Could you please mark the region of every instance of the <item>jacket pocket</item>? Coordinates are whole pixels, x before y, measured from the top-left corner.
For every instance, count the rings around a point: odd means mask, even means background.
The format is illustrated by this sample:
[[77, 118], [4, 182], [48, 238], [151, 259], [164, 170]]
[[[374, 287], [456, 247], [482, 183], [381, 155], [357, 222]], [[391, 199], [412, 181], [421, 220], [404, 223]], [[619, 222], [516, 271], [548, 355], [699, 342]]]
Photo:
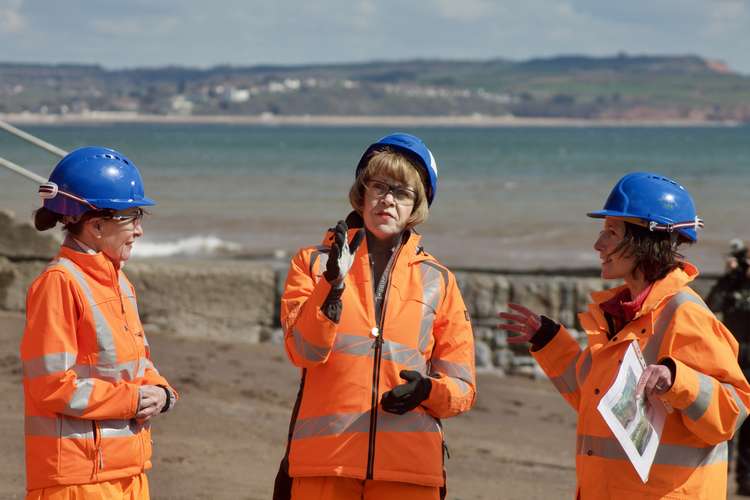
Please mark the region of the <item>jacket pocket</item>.
[[58, 415], [58, 457], [57, 470], [59, 475], [63, 477], [75, 477], [90, 476], [95, 468], [96, 452], [94, 442], [93, 421], [75, 418], [64, 415]]

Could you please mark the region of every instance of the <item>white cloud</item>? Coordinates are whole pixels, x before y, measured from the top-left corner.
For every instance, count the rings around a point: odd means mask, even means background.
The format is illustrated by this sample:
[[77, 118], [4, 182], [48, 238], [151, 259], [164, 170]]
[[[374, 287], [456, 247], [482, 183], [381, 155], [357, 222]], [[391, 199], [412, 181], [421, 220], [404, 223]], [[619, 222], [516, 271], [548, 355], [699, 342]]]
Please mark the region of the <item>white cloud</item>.
[[438, 13], [443, 17], [452, 20], [460, 22], [473, 21], [482, 18], [499, 9], [504, 10], [503, 6], [498, 3], [494, 3], [488, 0], [435, 0]]
[[710, 10], [708, 19], [708, 23], [704, 30], [705, 34], [710, 37], [725, 36], [729, 31], [746, 30], [750, 29], [750, 7], [748, 2], [740, 0], [725, 0], [723, 1], [716, 1]]
[[120, 18], [116, 22], [109, 18], [98, 18], [90, 20], [91, 26], [95, 33], [104, 36], [109, 36], [126, 37], [133, 36], [154, 38], [155, 37], [172, 33], [178, 27], [180, 23], [179, 19], [172, 17], [161, 17], [154, 19], [137, 18], [133, 17], [129, 18]]
[[[382, 59], [434, 58], [469, 59], [546, 57], [561, 54], [612, 54], [622, 51], [639, 54], [695, 54], [725, 60], [734, 68], [750, 73], [750, 0], [635, 0], [612, 2], [597, 0], [321, 0], [284, 0], [276, 3], [265, 0], [185, 0], [129, 0], [125, 2], [94, 0], [0, 0], [0, 44], [16, 48], [5, 60], [102, 63], [109, 67], [169, 65], [208, 66], [223, 63], [239, 65], [364, 61]], [[64, 38], [65, 44], [51, 43]]]
[[27, 25], [26, 17], [20, 12], [23, 5], [23, 0], [0, 0], [0, 33], [15, 34], [23, 32]]

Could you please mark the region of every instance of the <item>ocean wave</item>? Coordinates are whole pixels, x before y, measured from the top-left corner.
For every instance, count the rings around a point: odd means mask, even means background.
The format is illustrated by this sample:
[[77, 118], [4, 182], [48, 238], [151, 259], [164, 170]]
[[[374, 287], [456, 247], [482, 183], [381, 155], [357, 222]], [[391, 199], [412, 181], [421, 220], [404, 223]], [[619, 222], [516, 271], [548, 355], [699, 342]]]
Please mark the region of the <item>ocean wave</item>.
[[224, 240], [214, 236], [195, 236], [187, 238], [164, 242], [138, 241], [135, 245], [133, 251], [134, 257], [143, 258], [147, 258], [177, 256], [210, 256], [237, 253], [242, 249], [242, 245], [237, 243]]

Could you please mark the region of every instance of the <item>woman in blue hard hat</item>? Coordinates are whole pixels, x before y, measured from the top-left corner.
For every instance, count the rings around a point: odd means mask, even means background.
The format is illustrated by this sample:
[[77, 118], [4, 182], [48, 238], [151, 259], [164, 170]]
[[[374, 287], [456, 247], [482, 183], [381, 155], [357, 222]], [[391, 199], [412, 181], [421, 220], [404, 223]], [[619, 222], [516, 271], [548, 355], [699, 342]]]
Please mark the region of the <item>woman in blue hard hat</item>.
[[[603, 226], [594, 246], [601, 259], [601, 278], [623, 280], [625, 285], [593, 294], [588, 310], [578, 315], [589, 345], [582, 349], [565, 327], [522, 306], [510, 303], [511, 312], [498, 314], [508, 322], [498, 326], [518, 335], [507, 340], [512, 343], [530, 342], [532, 354], [568, 403], [578, 412], [576, 459], [578, 499], [682, 498], [699, 499], [727, 498], [727, 442], [745, 419], [750, 401], [750, 388], [737, 362], [738, 346], [731, 333], [719, 322], [689, 285], [699, 272], [677, 252], [680, 244], [697, 242], [697, 229], [702, 226], [689, 191], [673, 180], [650, 172], [629, 173], [616, 183], [602, 210], [589, 213], [590, 217], [603, 219]], [[645, 395], [651, 400], [660, 399], [674, 410], [666, 416], [663, 431], [647, 481], [643, 482], [597, 407], [615, 379], [627, 348], [636, 341], [647, 364], [636, 386], [637, 398]]]
[[27, 499], [149, 499], [149, 489], [145, 471], [151, 467], [151, 419], [173, 408], [178, 395], [153, 365], [138, 311], [133, 287], [120, 268], [130, 258], [133, 242], [142, 235], [143, 207], [155, 204], [144, 195], [143, 183], [137, 167], [123, 155], [109, 148], [87, 147], [71, 152], [55, 166], [49, 181], [38, 188], [45, 204], [35, 213], [35, 225], [41, 232], [61, 223], [66, 236], [57, 256], [31, 285], [27, 298], [27, 319], [21, 347], [24, 378]]
[[422, 141], [412, 135], [399, 133], [386, 136], [367, 148], [359, 163], [349, 197], [354, 213], [326, 232], [321, 245], [302, 249], [292, 260], [281, 302], [281, 319], [285, 334], [285, 345], [290, 361], [302, 369], [301, 384], [291, 421], [287, 450], [275, 486], [274, 499], [439, 499], [445, 492], [441, 419], [469, 410], [475, 398], [473, 335], [470, 322], [453, 274], [424, 250], [415, 227], [426, 219], [437, 189], [437, 171], [432, 154]]

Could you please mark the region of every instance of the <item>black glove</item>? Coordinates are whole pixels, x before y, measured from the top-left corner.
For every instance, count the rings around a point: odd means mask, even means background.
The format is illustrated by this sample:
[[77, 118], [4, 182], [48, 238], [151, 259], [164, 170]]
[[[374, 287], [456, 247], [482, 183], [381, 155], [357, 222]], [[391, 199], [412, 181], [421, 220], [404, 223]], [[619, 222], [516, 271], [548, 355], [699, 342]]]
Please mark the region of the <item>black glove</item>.
[[344, 289], [344, 279], [352, 265], [355, 254], [364, 237], [364, 230], [359, 230], [353, 237], [351, 242], [347, 243], [348, 226], [344, 221], [339, 221], [333, 231], [333, 241], [328, 256], [324, 277], [332, 286], [327, 297], [321, 307], [323, 314], [335, 323], [339, 323], [343, 305], [341, 299]]
[[339, 221], [333, 231], [333, 241], [329, 252], [326, 266], [326, 270], [323, 274], [326, 280], [336, 288], [343, 288], [343, 282], [345, 277], [353, 263], [354, 256], [364, 237], [364, 230], [359, 230], [354, 236], [350, 242], [347, 242], [347, 237], [348, 225], [343, 221]]
[[411, 370], [401, 370], [400, 377], [408, 382], [402, 384], [383, 394], [381, 402], [383, 410], [400, 415], [412, 410], [418, 406], [429, 397], [432, 386], [430, 378], [422, 376], [419, 372]]

